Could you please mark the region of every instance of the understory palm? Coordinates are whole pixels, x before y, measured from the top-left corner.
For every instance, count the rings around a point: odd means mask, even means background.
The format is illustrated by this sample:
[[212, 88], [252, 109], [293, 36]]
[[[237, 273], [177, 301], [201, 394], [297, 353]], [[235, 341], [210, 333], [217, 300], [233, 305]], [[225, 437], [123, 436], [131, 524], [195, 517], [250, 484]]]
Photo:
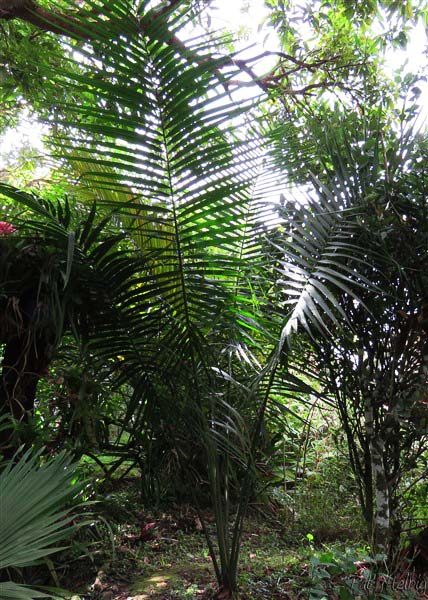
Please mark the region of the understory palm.
[[[321, 132], [318, 119], [308, 119], [308, 144], [312, 138], [315, 149], [313, 166], [318, 170], [322, 188], [336, 191], [347, 213], [354, 212], [361, 227], [359, 234], [361, 281], [370, 280], [371, 285], [360, 291], [358, 301], [348, 293], [339, 299], [349, 319], [332, 328], [329, 339], [317, 336], [306, 348], [322, 381], [322, 386], [334, 399], [347, 440], [350, 463], [359, 487], [361, 507], [374, 553], [381, 552], [391, 560], [397, 557], [403, 518], [404, 481], [423, 455], [427, 438], [425, 396], [426, 382], [426, 276], [427, 252], [426, 175], [424, 166], [426, 159], [426, 139], [415, 127], [413, 109], [403, 110], [394, 128], [382, 124], [383, 113], [380, 107], [367, 116], [339, 115], [326, 108]], [[276, 133], [276, 156], [278, 161], [289, 151], [283, 126], [281, 139]], [[302, 181], [308, 180], [308, 174], [302, 171], [296, 176]]]

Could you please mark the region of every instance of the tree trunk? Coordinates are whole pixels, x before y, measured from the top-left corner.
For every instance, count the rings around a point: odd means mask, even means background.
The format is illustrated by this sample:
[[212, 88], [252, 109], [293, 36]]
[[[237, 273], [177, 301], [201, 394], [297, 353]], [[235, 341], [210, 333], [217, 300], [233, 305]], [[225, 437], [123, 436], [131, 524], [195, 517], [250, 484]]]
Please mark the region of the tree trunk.
[[[45, 372], [50, 362], [51, 353], [47, 346], [47, 340], [36, 331], [37, 323], [37, 292], [30, 290], [22, 295], [19, 304], [20, 321], [16, 325], [16, 332], [7, 337], [5, 344], [2, 369], [0, 377], [0, 415], [7, 415], [20, 422], [27, 421], [33, 416], [37, 385], [40, 378]], [[10, 426], [0, 430], [0, 447], [5, 457], [9, 457], [13, 454], [16, 443], [12, 442], [14, 427]]]
[[363, 514], [367, 528], [368, 539], [372, 541], [373, 537], [374, 515], [374, 505], [373, 467], [371, 459], [371, 454], [369, 442], [366, 438], [365, 442], [364, 453], [364, 482], [363, 480], [365, 501], [364, 505]]
[[379, 436], [371, 440], [371, 451], [375, 490], [375, 509], [373, 533], [373, 545], [375, 551], [388, 555], [389, 551], [391, 532], [390, 501], [388, 481], [386, 476], [383, 457], [384, 453], [384, 440]]
[[385, 472], [384, 457], [385, 442], [382, 437], [379, 431], [375, 431], [374, 412], [373, 408], [376, 400], [371, 395], [367, 395], [365, 399], [365, 421], [366, 437], [370, 453], [372, 478], [374, 487], [374, 514], [371, 539], [372, 541], [372, 550], [376, 553], [388, 554], [389, 550], [390, 530], [390, 512], [389, 508], [390, 504], [388, 480]]

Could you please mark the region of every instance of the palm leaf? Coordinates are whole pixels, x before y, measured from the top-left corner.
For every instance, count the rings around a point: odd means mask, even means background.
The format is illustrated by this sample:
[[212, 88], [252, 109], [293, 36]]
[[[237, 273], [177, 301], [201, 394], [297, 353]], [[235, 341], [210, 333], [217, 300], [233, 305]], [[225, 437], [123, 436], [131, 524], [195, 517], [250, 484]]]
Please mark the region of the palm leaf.
[[[33, 455], [28, 451], [16, 461], [9, 462], [0, 474], [0, 569], [19, 568], [36, 564], [41, 559], [64, 548], [64, 542], [83, 522], [77, 524], [70, 508], [63, 507], [77, 497], [81, 489], [81, 485], [74, 485], [74, 466], [64, 452], [40, 464], [40, 452]], [[36, 598], [54, 597], [49, 593], [45, 593], [11, 582], [2, 582], [0, 586], [1, 598], [29, 600]]]
[[27, 586], [22, 585], [11, 582], [2, 582], [0, 585], [0, 597], [4, 600], [32, 600], [38, 598], [52, 598], [55, 597], [45, 592], [38, 591]]
[[269, 245], [273, 247], [276, 254], [276, 263], [275, 267], [278, 298], [278, 304], [286, 315], [286, 321], [282, 333], [283, 337], [288, 337], [301, 326], [310, 334], [330, 335], [330, 325], [339, 326], [341, 321], [349, 323], [347, 315], [339, 299], [344, 295], [349, 295], [357, 302], [361, 302], [358, 293], [358, 289], [373, 287], [367, 276], [370, 266], [367, 251], [360, 242], [361, 228], [357, 218], [359, 210], [345, 209], [334, 193], [314, 179], [315, 184], [320, 191], [319, 195], [315, 198], [308, 196], [305, 204], [278, 208], [279, 215], [283, 225], [268, 238]]
[[31, 456], [28, 451], [17, 463], [9, 463], [0, 475], [1, 502], [0, 525], [0, 568], [29, 566], [39, 559], [59, 550], [55, 545], [68, 536], [76, 529], [69, 511], [61, 508], [66, 501], [75, 497], [80, 488], [72, 486], [73, 468], [68, 457], [61, 454], [38, 467], [38, 455]]
[[[197, 38], [179, 51], [169, 43], [189, 21], [183, 11], [139, 14], [129, 17], [129, 3], [118, 0], [114, 3], [115, 21], [92, 18], [90, 27], [97, 42], [86, 43], [81, 49], [82, 57], [78, 66], [70, 59], [69, 71], [52, 73], [53, 84], [68, 89], [73, 100], [58, 107], [55, 153], [72, 166], [85, 193], [115, 213], [117, 222], [125, 229], [142, 256], [132, 290], [123, 288], [122, 307], [128, 323], [132, 323], [132, 341], [121, 339], [128, 363], [132, 354], [137, 370], [143, 365], [183, 363], [187, 357], [194, 356], [193, 363], [206, 360], [204, 339], [219, 321], [236, 289], [236, 273], [243, 264], [242, 243], [249, 231], [244, 224], [251, 197], [250, 188], [260, 155], [255, 141], [239, 139], [234, 130], [237, 118], [247, 107], [233, 105], [226, 91], [216, 84], [221, 60], [210, 58], [216, 49], [212, 42]], [[93, 348], [100, 352], [110, 347], [111, 331], [101, 329]], [[234, 77], [233, 68], [227, 77]]]

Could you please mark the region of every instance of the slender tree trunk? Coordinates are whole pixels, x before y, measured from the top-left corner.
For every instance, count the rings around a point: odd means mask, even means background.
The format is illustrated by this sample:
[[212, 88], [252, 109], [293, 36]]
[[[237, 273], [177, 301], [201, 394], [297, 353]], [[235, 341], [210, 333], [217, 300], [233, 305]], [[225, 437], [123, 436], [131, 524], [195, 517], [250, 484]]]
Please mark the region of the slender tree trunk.
[[355, 431], [351, 428], [348, 417], [348, 408], [343, 409], [342, 399], [338, 402], [343, 428], [344, 428], [348, 444], [348, 453], [352, 471], [356, 479], [358, 490], [358, 494], [363, 516], [367, 528], [368, 540], [372, 540], [373, 524], [373, 486], [371, 456], [369, 446], [365, 436], [359, 436], [359, 441], [363, 452], [361, 457], [361, 450], [357, 443], [355, 436]]
[[390, 530], [390, 503], [388, 482], [385, 470], [384, 459], [385, 442], [379, 431], [375, 431], [374, 414], [374, 399], [372, 395], [367, 395], [365, 399], [365, 422], [366, 434], [370, 452], [372, 473], [374, 486], [374, 515], [372, 531], [372, 548], [375, 553], [379, 552], [388, 554], [389, 550]]
[[369, 441], [366, 438], [365, 442], [364, 453], [364, 488], [365, 502], [363, 510], [363, 514], [367, 527], [368, 539], [372, 542], [373, 536], [374, 514], [374, 498], [373, 489], [374, 491], [372, 465]]
[[383, 439], [378, 437], [372, 439], [371, 447], [372, 465], [374, 475], [375, 493], [375, 512], [373, 532], [374, 546], [375, 552], [379, 551], [387, 555], [389, 554], [391, 527], [390, 502], [389, 488], [383, 460], [385, 444]]
[[389, 492], [390, 533], [389, 538], [388, 561], [393, 566], [398, 555], [402, 525], [398, 509], [400, 504], [398, 490], [401, 477], [401, 442], [402, 438], [400, 430], [400, 423], [397, 408], [397, 399], [391, 394], [393, 401], [391, 401], [391, 409], [386, 421], [387, 456], [389, 460], [388, 464], [389, 468], [387, 475], [387, 479]]

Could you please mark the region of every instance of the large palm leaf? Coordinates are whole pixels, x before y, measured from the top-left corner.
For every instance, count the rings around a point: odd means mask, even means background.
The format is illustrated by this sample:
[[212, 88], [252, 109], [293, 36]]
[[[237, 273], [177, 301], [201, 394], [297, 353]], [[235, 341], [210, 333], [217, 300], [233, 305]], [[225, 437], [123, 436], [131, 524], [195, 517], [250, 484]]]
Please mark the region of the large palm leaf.
[[[63, 453], [39, 466], [39, 456], [27, 452], [15, 463], [11, 461], [0, 474], [0, 570], [34, 565], [41, 559], [63, 548], [64, 540], [72, 534], [78, 526], [73, 521], [73, 516], [68, 508], [64, 508], [65, 504], [77, 496], [81, 487], [72, 485], [74, 471], [69, 459]], [[26, 600], [41, 597], [52, 597], [48, 594], [11, 582], [0, 583], [0, 597], [5, 600], [19, 599]]]
[[268, 237], [268, 243], [272, 248], [277, 293], [276, 298], [277, 308], [281, 307], [286, 319], [282, 335], [288, 337], [301, 326], [308, 334], [326, 335], [330, 334], [329, 325], [340, 326], [340, 321], [347, 321], [347, 316], [339, 301], [341, 296], [347, 295], [359, 302], [358, 289], [371, 285], [365, 273], [368, 266], [368, 249], [364, 248], [360, 239], [362, 231], [361, 225], [358, 220], [359, 208], [345, 207], [342, 202], [340, 191], [314, 180], [315, 185], [319, 191], [318, 195], [307, 195], [304, 203], [293, 203], [279, 208], [278, 213], [283, 224]]
[[[240, 139], [232, 129], [232, 121], [245, 109], [232, 104], [225, 88], [218, 85], [218, 70], [221, 60], [211, 58], [216, 47], [202, 38], [195, 38], [186, 48], [169, 42], [188, 21], [184, 12], [144, 12], [145, 2], [133, 16], [127, 2], [116, 0], [111, 6], [115, 21], [91, 18], [91, 40], [82, 47], [79, 69], [71, 61], [69, 72], [51, 74], [55, 84], [67, 88], [74, 101], [59, 106], [60, 116], [56, 117], [56, 152], [71, 163], [86, 186], [90, 186], [98, 201], [116, 212], [119, 223], [126, 227], [143, 258], [134, 288], [122, 302], [122, 307], [133, 326], [131, 342], [106, 329], [100, 329], [94, 348], [99, 352], [113, 347], [141, 372], [141, 364], [156, 371], [160, 364], [195, 369], [198, 362], [206, 360], [205, 336], [216, 326], [230, 297], [236, 290], [236, 273], [243, 263], [242, 242], [248, 230], [243, 225], [250, 198], [249, 189], [258, 158], [253, 143]], [[88, 25], [82, 21], [82, 36], [86, 35]]]

